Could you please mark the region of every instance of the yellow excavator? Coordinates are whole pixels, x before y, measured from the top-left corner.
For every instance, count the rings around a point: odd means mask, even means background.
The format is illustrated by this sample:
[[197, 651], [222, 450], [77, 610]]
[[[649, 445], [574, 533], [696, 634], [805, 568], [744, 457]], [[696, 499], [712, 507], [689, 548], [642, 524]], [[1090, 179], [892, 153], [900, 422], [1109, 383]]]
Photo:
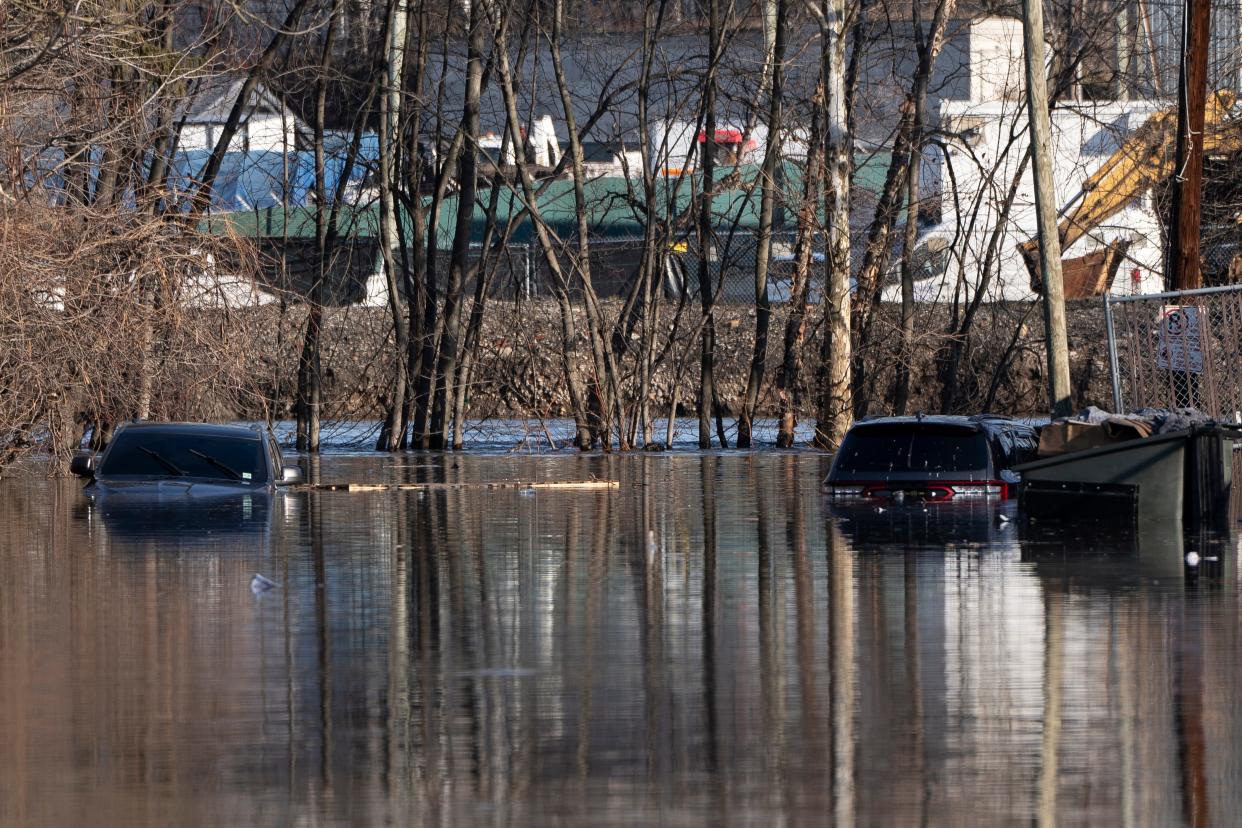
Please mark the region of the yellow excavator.
[[[1156, 184], [1174, 173], [1178, 110], [1174, 107], [1154, 114], [1138, 129], [1084, 182], [1080, 191], [1071, 201], [1058, 225], [1061, 249], [1065, 250]], [[1077, 258], [1063, 260], [1066, 298], [1081, 298], [1100, 295], [1107, 290], [1129, 246], [1129, 240], [1119, 240], [1099, 251]], [[1220, 90], [1208, 95], [1205, 113], [1204, 154], [1231, 154], [1242, 150], [1242, 117], [1238, 100], [1231, 91]], [[1018, 245], [1031, 277], [1032, 290], [1040, 292], [1037, 237]]]

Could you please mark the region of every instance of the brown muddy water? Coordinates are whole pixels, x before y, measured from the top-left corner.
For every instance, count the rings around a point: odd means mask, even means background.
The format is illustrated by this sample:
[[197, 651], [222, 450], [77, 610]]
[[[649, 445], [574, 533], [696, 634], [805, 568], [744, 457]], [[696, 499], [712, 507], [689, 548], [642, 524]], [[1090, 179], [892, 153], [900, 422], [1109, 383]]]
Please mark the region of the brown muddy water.
[[[364, 493], [292, 492], [194, 508], [170, 503], [127, 512], [88, 503], [77, 482], [7, 479], [0, 486], [0, 823], [26, 825], [306, 824], [599, 825], [1231, 824], [1242, 811], [1242, 598], [1234, 537], [1183, 540], [1176, 531], [1039, 535], [1008, 510], [982, 506], [839, 509], [820, 496], [823, 456], [773, 452], [628, 456], [326, 456], [311, 471], [316, 480], [431, 481], [618, 479], [616, 492], [462, 488]], [[280, 585], [257, 595], [250, 586], [256, 572]]]

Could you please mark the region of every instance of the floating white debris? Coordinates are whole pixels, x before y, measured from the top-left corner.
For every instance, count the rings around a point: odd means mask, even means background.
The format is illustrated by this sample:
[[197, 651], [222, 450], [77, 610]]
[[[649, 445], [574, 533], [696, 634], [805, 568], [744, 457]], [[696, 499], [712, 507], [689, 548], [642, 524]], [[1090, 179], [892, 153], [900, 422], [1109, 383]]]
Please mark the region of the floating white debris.
[[258, 573], [255, 573], [250, 583], [250, 588], [253, 593], [257, 595], [271, 590], [278, 587], [279, 584]]

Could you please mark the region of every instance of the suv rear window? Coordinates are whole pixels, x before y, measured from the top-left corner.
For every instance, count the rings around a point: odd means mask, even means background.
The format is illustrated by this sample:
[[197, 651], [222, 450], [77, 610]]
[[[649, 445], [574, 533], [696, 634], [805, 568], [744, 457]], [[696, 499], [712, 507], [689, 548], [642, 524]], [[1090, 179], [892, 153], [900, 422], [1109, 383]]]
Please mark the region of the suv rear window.
[[100, 477], [156, 477], [163, 478], [181, 476], [252, 483], [265, 483], [267, 479], [266, 467], [262, 455], [262, 442], [258, 439], [240, 439], [227, 437], [166, 433], [157, 433], [136, 430], [119, 433], [107, 453], [99, 473]]
[[856, 428], [847, 435], [836, 460], [836, 469], [843, 472], [943, 472], [984, 470], [988, 465], [988, 450], [986, 438], [982, 432], [948, 426], [895, 424]]

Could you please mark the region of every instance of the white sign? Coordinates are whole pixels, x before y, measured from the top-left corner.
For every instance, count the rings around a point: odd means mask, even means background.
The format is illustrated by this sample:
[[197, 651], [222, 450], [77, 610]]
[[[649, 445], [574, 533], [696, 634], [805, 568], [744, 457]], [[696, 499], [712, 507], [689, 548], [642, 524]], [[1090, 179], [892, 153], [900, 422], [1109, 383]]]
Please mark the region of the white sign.
[[1164, 305], [1159, 322], [1156, 365], [1159, 369], [1193, 373], [1201, 373], [1203, 369], [1202, 329], [1200, 308], [1195, 306]]

